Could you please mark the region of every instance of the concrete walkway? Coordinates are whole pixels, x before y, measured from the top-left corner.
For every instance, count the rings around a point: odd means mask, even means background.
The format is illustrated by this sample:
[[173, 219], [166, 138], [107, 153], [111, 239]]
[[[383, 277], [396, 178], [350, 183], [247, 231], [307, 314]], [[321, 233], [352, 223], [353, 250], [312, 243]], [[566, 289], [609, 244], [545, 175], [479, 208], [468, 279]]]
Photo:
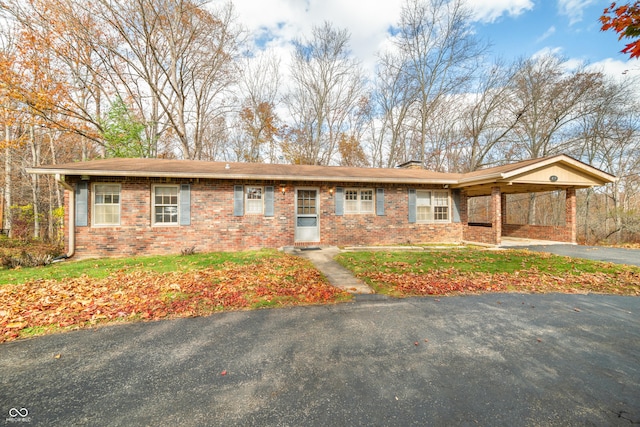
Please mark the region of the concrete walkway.
[[335, 256], [340, 253], [340, 249], [336, 247], [331, 246], [329, 247], [320, 247], [298, 248], [290, 247], [284, 248], [285, 252], [308, 259], [329, 281], [333, 286], [337, 287], [353, 294], [372, 294], [375, 292], [370, 287], [360, 280], [355, 277], [349, 270], [343, 267], [334, 260]]

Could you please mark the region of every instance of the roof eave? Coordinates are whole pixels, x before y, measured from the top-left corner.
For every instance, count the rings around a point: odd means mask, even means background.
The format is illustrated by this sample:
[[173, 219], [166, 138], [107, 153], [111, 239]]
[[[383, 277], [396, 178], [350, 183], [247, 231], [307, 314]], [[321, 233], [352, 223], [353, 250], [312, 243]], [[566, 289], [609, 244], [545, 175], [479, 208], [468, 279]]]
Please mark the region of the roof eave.
[[97, 176], [160, 178], [201, 179], [249, 180], [292, 181], [333, 182], [350, 182], [404, 184], [433, 184], [452, 185], [457, 183], [456, 179], [433, 178], [413, 178], [391, 177], [357, 177], [292, 175], [275, 175], [271, 174], [257, 175], [251, 174], [209, 173], [196, 173], [140, 171], [102, 170], [98, 171], [94, 170], [44, 169], [26, 168], [27, 173], [43, 175], [86, 176]]

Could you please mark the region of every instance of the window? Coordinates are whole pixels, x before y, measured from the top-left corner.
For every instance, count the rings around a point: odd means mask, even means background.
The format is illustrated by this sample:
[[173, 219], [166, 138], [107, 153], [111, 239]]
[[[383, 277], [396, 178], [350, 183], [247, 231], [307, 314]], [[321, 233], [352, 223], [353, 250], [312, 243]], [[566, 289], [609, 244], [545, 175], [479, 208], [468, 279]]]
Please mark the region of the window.
[[154, 224], [161, 225], [178, 225], [178, 213], [179, 209], [178, 200], [178, 186], [154, 186], [154, 204], [153, 208], [154, 216]]
[[344, 189], [344, 196], [345, 200], [344, 209], [344, 213], [374, 213], [374, 204], [373, 189]]
[[263, 200], [263, 191], [262, 187], [247, 186], [245, 189], [245, 214], [262, 214], [264, 205]]
[[94, 184], [93, 224], [99, 226], [120, 225], [120, 186], [117, 184]]
[[449, 221], [449, 195], [447, 191], [416, 191], [416, 207], [417, 221], [422, 222], [444, 222]]

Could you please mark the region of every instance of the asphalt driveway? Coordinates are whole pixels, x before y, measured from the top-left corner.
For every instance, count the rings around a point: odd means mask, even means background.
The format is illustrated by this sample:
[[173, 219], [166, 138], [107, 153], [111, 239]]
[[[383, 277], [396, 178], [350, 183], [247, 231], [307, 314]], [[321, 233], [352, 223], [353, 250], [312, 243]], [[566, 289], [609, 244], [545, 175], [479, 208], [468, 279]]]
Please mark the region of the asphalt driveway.
[[628, 425], [640, 422], [640, 298], [596, 295], [556, 295], [490, 294], [481, 296], [387, 300], [374, 296], [357, 296], [357, 302], [335, 305], [225, 313], [206, 317], [111, 326], [0, 344], [0, 407], [5, 425], [100, 426], [334, 426], [482, 425], [501, 426], [543, 426]]
[[[553, 254], [586, 259], [639, 266], [640, 266], [640, 249], [633, 249], [597, 246], [569, 245], [557, 244], [555, 245], [536, 245], [522, 246], [518, 247], [534, 251], [554, 253]], [[513, 246], [515, 249], [519, 246]]]

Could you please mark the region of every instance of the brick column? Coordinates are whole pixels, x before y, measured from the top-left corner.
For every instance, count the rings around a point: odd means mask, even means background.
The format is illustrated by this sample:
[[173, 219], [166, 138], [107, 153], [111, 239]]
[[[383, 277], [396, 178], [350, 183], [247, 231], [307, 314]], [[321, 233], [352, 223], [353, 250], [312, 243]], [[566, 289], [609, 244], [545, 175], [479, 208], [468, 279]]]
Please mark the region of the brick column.
[[492, 187], [491, 202], [492, 227], [494, 244], [499, 245], [501, 244], [502, 226], [502, 196], [501, 192], [500, 187]]
[[566, 188], [565, 195], [566, 193], [566, 221], [565, 225], [568, 231], [567, 236], [570, 240], [569, 241], [574, 244], [577, 243], [577, 238], [576, 197], [576, 191], [574, 187]]

